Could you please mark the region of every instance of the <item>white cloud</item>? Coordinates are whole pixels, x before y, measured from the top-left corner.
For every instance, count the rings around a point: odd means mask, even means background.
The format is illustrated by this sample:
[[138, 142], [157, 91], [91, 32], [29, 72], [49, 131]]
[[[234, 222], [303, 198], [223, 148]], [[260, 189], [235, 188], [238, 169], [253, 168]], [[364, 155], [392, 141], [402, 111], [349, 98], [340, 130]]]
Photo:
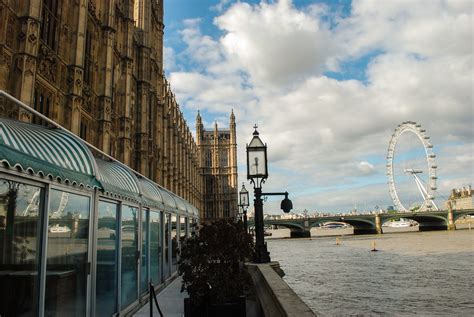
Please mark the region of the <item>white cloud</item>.
[[211, 10], [214, 10], [218, 12], [222, 12], [227, 5], [229, 4], [229, 0], [220, 0], [219, 3], [211, 7]]
[[172, 47], [166, 46], [164, 46], [163, 51], [163, 60], [164, 65], [163, 66], [168, 72], [170, 71], [174, 71], [176, 68], [176, 64], [175, 53]]
[[355, 56], [368, 52], [374, 49], [380, 49], [392, 52], [410, 52], [429, 57], [439, 56], [472, 54], [472, 17], [473, 5], [472, 1], [464, 0], [441, 1], [427, 0], [377, 1], [357, 0], [352, 3], [352, 13], [350, 17], [341, 21], [336, 34], [338, 43], [344, 46], [344, 53]]
[[321, 73], [326, 60], [334, 49], [329, 30], [322, 25], [319, 20], [313, 16], [297, 10], [292, 6], [291, 1], [280, 1], [273, 4], [262, 2], [258, 5], [252, 5], [245, 3], [236, 3], [222, 15], [215, 19], [216, 25], [226, 33], [221, 39], [221, 43], [226, 52], [238, 61], [250, 75], [254, 84], [258, 86], [265, 86], [271, 84], [289, 84], [293, 81], [303, 79], [313, 73]]
[[368, 175], [374, 173], [374, 165], [373, 165], [366, 161], [362, 161], [357, 165], [357, 169], [363, 174], [361, 175]]
[[[245, 162], [245, 143], [250, 140], [253, 123], [258, 123], [262, 139], [268, 143], [271, 175], [266, 184], [269, 191], [287, 188], [297, 197], [296, 203], [308, 209], [323, 207], [329, 209], [347, 208], [354, 204], [351, 200], [366, 199], [368, 205], [391, 205], [385, 178], [385, 161], [386, 149], [394, 128], [402, 121], [411, 120], [421, 123], [431, 137], [436, 150], [441, 149], [438, 158], [440, 191], [447, 191], [457, 183], [472, 183], [474, 179], [472, 164], [474, 131], [473, 88], [473, 52], [472, 1], [354, 1], [350, 17], [335, 16], [337, 27], [330, 30], [321, 17], [329, 11], [323, 6], [311, 6], [304, 11], [296, 9], [289, 0], [255, 5], [239, 2], [232, 5], [214, 20], [224, 35], [219, 39], [203, 34], [199, 28], [199, 20], [189, 20], [181, 34], [187, 46], [186, 57], [196, 65], [192, 72], [171, 72], [170, 81], [179, 99], [186, 109], [205, 109], [220, 117], [227, 118], [231, 108], [235, 111], [238, 128], [239, 162]], [[375, 51], [380, 53], [366, 67], [367, 82], [331, 79], [323, 75], [324, 71], [339, 68], [338, 63], [353, 60]]]

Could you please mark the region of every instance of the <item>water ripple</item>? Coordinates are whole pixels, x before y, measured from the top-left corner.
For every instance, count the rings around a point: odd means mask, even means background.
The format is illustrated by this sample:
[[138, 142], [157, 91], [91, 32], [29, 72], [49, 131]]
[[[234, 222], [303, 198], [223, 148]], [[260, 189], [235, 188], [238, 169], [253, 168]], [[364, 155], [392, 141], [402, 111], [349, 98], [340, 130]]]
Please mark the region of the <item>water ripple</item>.
[[[347, 236], [340, 238], [341, 245], [335, 245], [334, 237], [311, 239], [278, 239], [268, 240], [268, 246], [273, 260], [279, 261], [286, 274], [285, 280], [318, 315], [327, 316], [474, 316], [474, 251], [474, 231], [459, 230], [454, 232], [432, 232], [385, 234], [386, 235]], [[372, 241], [376, 241], [378, 252], [370, 252]]]

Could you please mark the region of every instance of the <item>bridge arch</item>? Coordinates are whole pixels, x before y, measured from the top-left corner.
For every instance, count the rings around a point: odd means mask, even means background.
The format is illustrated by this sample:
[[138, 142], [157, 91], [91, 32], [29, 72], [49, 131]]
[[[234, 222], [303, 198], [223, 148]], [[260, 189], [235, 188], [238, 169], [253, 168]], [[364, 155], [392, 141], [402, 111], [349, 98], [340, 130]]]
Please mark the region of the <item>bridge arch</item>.
[[401, 218], [408, 219], [416, 221], [419, 225], [419, 231], [445, 230], [447, 230], [448, 226], [448, 218], [441, 214], [432, 214], [412, 213], [414, 214], [399, 215], [401, 214], [393, 215], [388, 215], [381, 218], [381, 223], [382, 225], [388, 221]]
[[330, 222], [335, 222], [344, 223], [352, 226], [354, 230], [354, 234], [362, 234], [377, 233], [377, 230], [375, 222], [369, 219], [353, 219], [350, 217], [323, 217], [325, 218], [320, 218], [316, 220], [309, 223], [309, 228], [314, 227], [323, 223]]
[[282, 226], [289, 229], [293, 231], [294, 230], [303, 231], [306, 229], [301, 225], [296, 223], [280, 222], [275, 222], [271, 221], [273, 222], [265, 222], [265, 224], [269, 225], [273, 225]]
[[453, 221], [459, 220], [461, 218], [468, 215], [473, 216], [474, 216], [474, 209], [471, 209], [467, 210], [457, 210], [453, 212]]

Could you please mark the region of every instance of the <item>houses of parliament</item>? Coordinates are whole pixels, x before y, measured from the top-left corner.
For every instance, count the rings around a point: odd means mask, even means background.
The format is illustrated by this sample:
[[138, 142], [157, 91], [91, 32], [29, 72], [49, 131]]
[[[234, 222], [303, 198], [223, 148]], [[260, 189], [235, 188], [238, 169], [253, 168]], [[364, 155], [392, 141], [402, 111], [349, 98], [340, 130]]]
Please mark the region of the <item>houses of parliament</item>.
[[[199, 112], [196, 119], [196, 138], [192, 134], [163, 70], [163, 0], [0, 0], [0, 88], [74, 133], [86, 141], [185, 199], [198, 208], [204, 221], [219, 218], [229, 218], [237, 216], [237, 168], [235, 115], [231, 112], [229, 129], [219, 129], [216, 123], [213, 129], [205, 129]], [[40, 119], [4, 100], [0, 100], [0, 116], [41, 124]]]

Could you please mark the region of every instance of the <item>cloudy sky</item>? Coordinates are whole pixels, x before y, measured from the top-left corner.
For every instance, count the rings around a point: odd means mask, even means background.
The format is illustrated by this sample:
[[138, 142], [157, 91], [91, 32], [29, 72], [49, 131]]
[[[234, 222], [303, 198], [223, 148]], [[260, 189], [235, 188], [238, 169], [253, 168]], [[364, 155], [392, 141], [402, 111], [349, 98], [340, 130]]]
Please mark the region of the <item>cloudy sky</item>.
[[[238, 133], [239, 182], [246, 181], [245, 145], [250, 141], [254, 123], [258, 125], [262, 140], [268, 144], [269, 175], [263, 191], [289, 191], [295, 210], [347, 212], [354, 207], [361, 210], [392, 205], [387, 185], [386, 168], [387, 147], [394, 129], [403, 121], [411, 120], [421, 124], [431, 137], [438, 167], [438, 203], [447, 198], [449, 189], [474, 184], [473, 0], [438, 1], [434, 0], [334, 1], [292, 0], [269, 1], [195, 0], [166, 0], [165, 5], [165, 71], [192, 130], [197, 110], [201, 111], [206, 126], [211, 129], [215, 120], [222, 126], [227, 126], [231, 109], [235, 111]], [[399, 141], [395, 161], [399, 174], [395, 177], [405, 205], [416, 204], [420, 199], [413, 179], [401, 173], [404, 167], [425, 169], [423, 148], [417, 138], [405, 134]], [[265, 212], [279, 213], [278, 201], [270, 198], [265, 204]]]

